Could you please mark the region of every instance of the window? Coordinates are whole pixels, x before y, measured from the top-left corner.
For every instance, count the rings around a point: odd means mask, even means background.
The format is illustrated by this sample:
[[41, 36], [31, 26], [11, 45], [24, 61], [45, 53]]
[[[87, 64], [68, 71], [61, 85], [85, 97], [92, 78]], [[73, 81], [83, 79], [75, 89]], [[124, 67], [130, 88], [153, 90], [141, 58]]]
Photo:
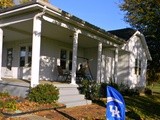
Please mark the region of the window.
[[32, 54], [32, 47], [31, 46], [25, 47], [27, 46], [22, 46], [20, 49], [20, 67], [24, 67], [26, 64], [29, 68], [31, 66]]
[[7, 48], [7, 63], [6, 64], [7, 68], [11, 70], [12, 66], [12, 61], [13, 57], [12, 56], [13, 52], [13, 48], [9, 48], [8, 50]]
[[62, 69], [66, 69], [67, 55], [67, 51], [62, 49], [60, 55], [60, 64], [62, 68]]
[[141, 60], [135, 59], [135, 74], [137, 75], [141, 75]]
[[31, 67], [32, 57], [32, 47], [30, 45], [28, 48], [28, 66]]
[[26, 51], [26, 47], [21, 47], [20, 50], [20, 67], [26, 66], [25, 65], [25, 61]]
[[61, 49], [60, 54], [60, 64], [63, 70], [64, 69], [71, 70], [72, 68], [72, 51], [64, 50], [66, 49]]

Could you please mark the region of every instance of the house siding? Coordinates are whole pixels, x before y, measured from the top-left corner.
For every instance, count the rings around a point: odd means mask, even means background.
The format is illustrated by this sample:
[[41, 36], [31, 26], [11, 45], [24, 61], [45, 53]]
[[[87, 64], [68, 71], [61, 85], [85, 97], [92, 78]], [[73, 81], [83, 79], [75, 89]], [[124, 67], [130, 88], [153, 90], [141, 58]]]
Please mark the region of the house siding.
[[[129, 71], [129, 75], [128, 84], [130, 87], [131, 88], [140, 87], [144, 87], [146, 83], [146, 71], [147, 61], [146, 63], [147, 59], [146, 54], [143, 48], [140, 38], [136, 36], [132, 36], [129, 41], [127, 45], [126, 43], [125, 50], [126, 50], [130, 52], [129, 59], [129, 67], [130, 65]], [[141, 66], [140, 64], [141, 70], [140, 75], [135, 74], [135, 63], [136, 61], [134, 60], [139, 59], [141, 62]]]
[[126, 51], [121, 51], [123, 50], [119, 51], [118, 62], [118, 72], [117, 74], [118, 78], [118, 82], [117, 80], [118, 84], [128, 84], [129, 74], [129, 53]]
[[103, 51], [102, 58], [102, 62], [101, 66], [102, 64], [101, 69], [101, 82], [107, 82], [107, 83], [112, 81], [109, 80], [115, 81], [113, 80], [114, 70], [115, 63], [114, 56], [114, 50], [109, 49], [105, 48]]

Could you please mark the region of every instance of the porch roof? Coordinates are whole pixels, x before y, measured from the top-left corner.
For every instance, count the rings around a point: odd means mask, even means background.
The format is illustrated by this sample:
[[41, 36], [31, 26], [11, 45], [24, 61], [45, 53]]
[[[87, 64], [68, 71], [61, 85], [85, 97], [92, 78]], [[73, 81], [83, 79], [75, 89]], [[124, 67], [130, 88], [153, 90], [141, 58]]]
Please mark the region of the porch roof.
[[49, 14], [47, 15], [53, 16], [59, 19], [63, 19], [63, 21], [68, 22], [68, 23], [77, 27], [84, 30], [89, 31], [93, 34], [94, 34], [108, 40], [117, 44], [118, 45], [124, 44], [125, 42], [126, 41], [110, 33], [105, 30], [98, 27], [77, 17], [66, 12], [48, 3], [44, 2], [40, 0], [34, 0], [32, 1], [27, 3], [14, 6], [14, 7], [3, 9], [0, 10], [0, 19], [7, 18], [15, 15], [27, 13], [32, 11], [37, 12], [41, 12], [45, 10], [45, 13]]

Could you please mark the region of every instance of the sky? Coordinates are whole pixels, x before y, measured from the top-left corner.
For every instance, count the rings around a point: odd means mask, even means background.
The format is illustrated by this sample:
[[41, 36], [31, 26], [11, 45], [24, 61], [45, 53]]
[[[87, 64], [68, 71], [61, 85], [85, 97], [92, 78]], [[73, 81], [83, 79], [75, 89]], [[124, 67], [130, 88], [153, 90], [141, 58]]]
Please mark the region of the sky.
[[94, 25], [103, 29], [108, 30], [106, 31], [111, 30], [120, 29], [130, 27], [130, 25], [125, 22], [124, 21], [124, 12], [120, 11], [119, 7], [118, 6], [122, 0], [50, 0], [50, 3], [55, 6], [77, 17]]

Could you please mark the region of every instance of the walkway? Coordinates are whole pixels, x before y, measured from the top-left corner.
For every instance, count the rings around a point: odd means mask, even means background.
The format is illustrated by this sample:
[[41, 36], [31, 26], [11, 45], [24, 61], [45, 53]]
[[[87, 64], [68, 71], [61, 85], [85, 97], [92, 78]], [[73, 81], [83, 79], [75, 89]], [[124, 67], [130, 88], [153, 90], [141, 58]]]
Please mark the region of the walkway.
[[29, 120], [49, 120], [51, 119], [47, 119], [47, 118], [36, 115], [28, 114], [28, 115], [16, 116], [18, 117], [13, 117], [11, 118], [15, 118], [19, 117], [18, 118], [26, 120], [26, 119]]

